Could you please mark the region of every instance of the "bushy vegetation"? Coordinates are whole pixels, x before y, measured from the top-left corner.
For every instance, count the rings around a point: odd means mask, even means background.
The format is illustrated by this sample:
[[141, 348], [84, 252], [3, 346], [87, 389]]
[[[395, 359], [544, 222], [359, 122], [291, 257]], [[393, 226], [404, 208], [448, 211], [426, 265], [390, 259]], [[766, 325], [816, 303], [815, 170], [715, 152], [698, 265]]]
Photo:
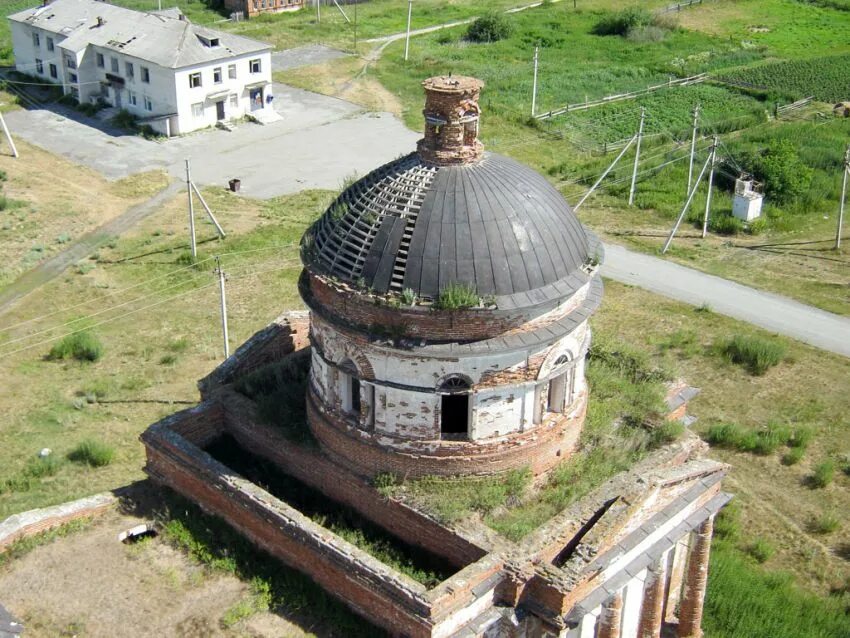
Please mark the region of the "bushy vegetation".
[[758, 538], [745, 546], [745, 550], [757, 563], [765, 563], [775, 552], [775, 548], [770, 542], [762, 538]]
[[787, 349], [784, 343], [777, 340], [748, 335], [736, 335], [717, 344], [718, 351], [730, 361], [743, 366], [753, 375], [758, 376], [764, 375], [769, 369], [777, 365], [785, 359]]
[[109, 465], [113, 460], [115, 455], [115, 451], [113, 447], [103, 442], [92, 439], [86, 439], [77, 445], [68, 455], [68, 459], [76, 463], [84, 464], [93, 467], [103, 467]]
[[756, 178], [764, 184], [765, 195], [780, 204], [787, 203], [799, 197], [807, 191], [811, 185], [814, 171], [801, 160], [795, 147], [789, 140], [770, 140], [766, 148], [745, 154], [740, 161]]
[[94, 362], [99, 360], [103, 354], [103, 346], [97, 337], [88, 331], [81, 331], [69, 335], [63, 338], [52, 347], [47, 356], [47, 360], [62, 360], [73, 359], [82, 362]]
[[605, 15], [601, 20], [594, 25], [592, 32], [596, 35], [611, 36], [609, 35], [626, 36], [638, 29], [648, 27], [654, 23], [654, 15], [648, 10], [639, 6], [630, 6], [610, 14]]
[[259, 416], [276, 427], [289, 439], [301, 443], [312, 443], [313, 439], [306, 421], [306, 395], [310, 366], [309, 352], [302, 352], [289, 357], [278, 363], [273, 363], [256, 370], [237, 382], [235, 387], [237, 391], [256, 401]]
[[836, 466], [834, 460], [828, 459], [819, 463], [814, 466], [812, 474], [809, 478], [810, 484], [813, 488], [824, 488], [830, 485], [833, 481], [835, 476]]
[[486, 14], [476, 19], [469, 27], [466, 34], [466, 38], [470, 41], [480, 43], [490, 43], [505, 39], [511, 36], [513, 32], [513, 25], [508, 16], [501, 12], [495, 11], [488, 11]]
[[795, 427], [776, 422], [772, 422], [761, 428], [747, 428], [731, 423], [723, 423], [711, 425], [705, 433], [704, 438], [710, 445], [734, 450], [762, 455], [769, 455], [775, 453], [782, 445], [790, 448], [788, 454], [793, 454], [796, 459], [785, 464], [793, 464], [799, 461], [808, 445], [813, 434], [810, 428], [799, 425]]
[[453, 282], [440, 289], [439, 294], [432, 307], [437, 310], [455, 310], [476, 307], [480, 302], [480, 298], [475, 288], [468, 284]]
[[811, 59], [783, 61], [742, 68], [722, 75], [722, 79], [730, 81], [743, 83], [784, 96], [789, 99], [797, 99], [810, 96], [820, 101], [831, 102], [850, 100], [850, 83], [848, 83], [847, 74], [850, 67], [850, 53]]

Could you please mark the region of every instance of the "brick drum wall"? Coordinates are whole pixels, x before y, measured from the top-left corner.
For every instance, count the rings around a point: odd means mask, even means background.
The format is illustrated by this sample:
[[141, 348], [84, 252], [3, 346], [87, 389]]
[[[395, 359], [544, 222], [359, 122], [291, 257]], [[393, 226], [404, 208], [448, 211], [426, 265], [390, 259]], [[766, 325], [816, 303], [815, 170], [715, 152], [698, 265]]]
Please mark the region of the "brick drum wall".
[[535, 475], [543, 473], [571, 455], [577, 447], [586, 408], [586, 395], [578, 400], [580, 407], [574, 418], [566, 419], [550, 427], [538, 426], [534, 430], [505, 437], [497, 442], [485, 443], [461, 442], [428, 442], [418, 445], [412, 441], [406, 442], [406, 451], [388, 450], [370, 441], [367, 435], [359, 431], [352, 431], [347, 422], [338, 419], [320, 408], [311, 391], [308, 392], [308, 420], [314, 435], [319, 441], [325, 453], [366, 478], [381, 472], [388, 472], [411, 478], [432, 475], [490, 475], [528, 466]]

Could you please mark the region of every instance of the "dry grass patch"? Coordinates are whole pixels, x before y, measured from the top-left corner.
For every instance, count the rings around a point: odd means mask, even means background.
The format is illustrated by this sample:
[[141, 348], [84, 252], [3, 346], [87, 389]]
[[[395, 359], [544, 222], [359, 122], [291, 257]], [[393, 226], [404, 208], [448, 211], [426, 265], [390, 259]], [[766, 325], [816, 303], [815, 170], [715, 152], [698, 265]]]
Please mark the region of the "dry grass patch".
[[131, 206], [147, 199], [167, 185], [168, 177], [161, 171], [145, 173], [111, 183], [94, 171], [80, 166], [18, 139], [17, 144], [21, 156], [17, 159], [0, 153], [0, 169], [6, 173], [7, 179], [3, 184], [4, 195], [12, 202], [0, 215], [0, 286], [7, 284], [22, 272], [31, 268], [62, 249], [69, 243], [120, 214]]

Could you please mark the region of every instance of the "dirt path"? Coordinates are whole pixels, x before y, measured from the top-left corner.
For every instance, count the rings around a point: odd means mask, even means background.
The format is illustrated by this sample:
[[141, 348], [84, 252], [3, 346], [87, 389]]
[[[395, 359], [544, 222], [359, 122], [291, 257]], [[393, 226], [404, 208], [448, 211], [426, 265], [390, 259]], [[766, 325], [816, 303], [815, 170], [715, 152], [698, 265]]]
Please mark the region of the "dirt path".
[[25, 273], [3, 290], [0, 294], [0, 315], [15, 303], [44, 284], [61, 274], [69, 267], [88, 256], [100, 245], [110, 238], [121, 234], [158, 209], [179, 192], [182, 187], [181, 182], [173, 181], [165, 188], [149, 199], [128, 209], [122, 214], [83, 236], [63, 250], [33, 269]]

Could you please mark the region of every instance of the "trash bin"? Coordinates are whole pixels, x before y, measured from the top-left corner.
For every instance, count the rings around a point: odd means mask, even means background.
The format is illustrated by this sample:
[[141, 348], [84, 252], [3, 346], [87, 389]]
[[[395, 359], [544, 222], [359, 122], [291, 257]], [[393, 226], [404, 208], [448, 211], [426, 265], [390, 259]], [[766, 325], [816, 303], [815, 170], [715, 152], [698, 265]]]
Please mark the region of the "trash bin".
[[233, 192], [237, 192], [240, 190], [241, 184], [241, 180], [239, 179], [231, 179], [229, 182], [229, 189]]

